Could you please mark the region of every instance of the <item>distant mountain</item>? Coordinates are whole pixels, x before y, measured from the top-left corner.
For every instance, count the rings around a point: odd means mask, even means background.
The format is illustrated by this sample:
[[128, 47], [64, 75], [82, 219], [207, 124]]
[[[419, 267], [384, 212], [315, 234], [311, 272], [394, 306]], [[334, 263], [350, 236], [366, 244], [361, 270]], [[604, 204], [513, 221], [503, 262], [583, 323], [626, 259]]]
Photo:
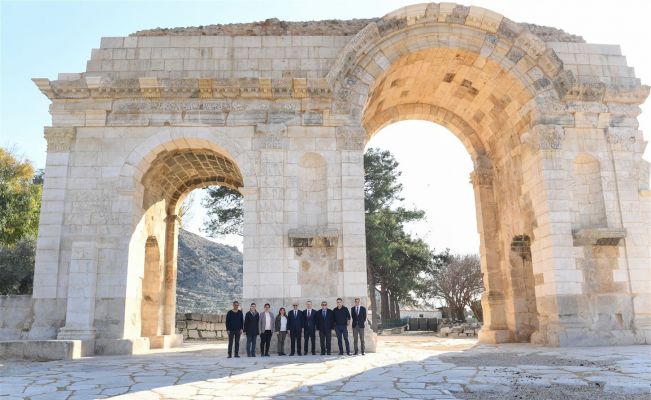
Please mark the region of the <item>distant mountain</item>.
[[212, 242], [197, 235], [181, 229], [179, 233], [179, 241], [177, 283], [177, 312], [182, 313], [192, 312], [207, 313], [222, 313], [231, 308], [231, 304], [234, 299], [241, 300], [243, 262], [242, 253], [235, 247]]

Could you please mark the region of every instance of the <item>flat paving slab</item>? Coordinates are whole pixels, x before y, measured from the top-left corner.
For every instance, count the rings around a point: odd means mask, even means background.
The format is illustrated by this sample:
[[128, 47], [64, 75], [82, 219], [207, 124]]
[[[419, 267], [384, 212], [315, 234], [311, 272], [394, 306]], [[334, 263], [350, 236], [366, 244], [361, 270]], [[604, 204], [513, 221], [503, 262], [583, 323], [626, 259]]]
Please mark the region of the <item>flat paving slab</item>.
[[134, 356], [99, 356], [67, 361], [37, 362], [12, 361], [0, 363], [0, 399], [86, 399], [105, 398], [128, 399], [344, 399], [348, 400], [381, 399], [564, 399], [651, 399], [651, 346], [558, 348], [539, 347], [524, 344], [478, 345], [475, 339], [440, 338], [421, 334], [404, 334], [378, 337], [378, 352], [361, 356], [280, 356], [227, 359], [225, 342], [194, 342], [175, 349]]

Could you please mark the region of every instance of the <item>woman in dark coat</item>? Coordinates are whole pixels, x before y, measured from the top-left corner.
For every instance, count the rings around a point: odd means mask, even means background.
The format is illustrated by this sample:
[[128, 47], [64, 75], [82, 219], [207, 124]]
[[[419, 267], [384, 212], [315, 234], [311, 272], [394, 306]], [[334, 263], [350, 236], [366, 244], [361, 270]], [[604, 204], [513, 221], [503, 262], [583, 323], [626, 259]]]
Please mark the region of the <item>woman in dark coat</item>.
[[284, 307], [279, 308], [279, 313], [276, 317], [275, 322], [275, 332], [277, 332], [278, 348], [278, 355], [286, 355], [284, 352], [284, 343], [287, 333], [287, 320], [286, 311]]

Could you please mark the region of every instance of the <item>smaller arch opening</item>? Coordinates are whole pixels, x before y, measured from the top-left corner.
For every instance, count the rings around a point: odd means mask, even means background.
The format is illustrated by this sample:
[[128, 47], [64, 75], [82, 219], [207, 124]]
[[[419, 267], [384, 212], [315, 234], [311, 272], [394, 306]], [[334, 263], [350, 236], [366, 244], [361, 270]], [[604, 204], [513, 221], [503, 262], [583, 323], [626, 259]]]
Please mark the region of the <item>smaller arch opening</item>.
[[168, 213], [173, 214], [183, 196], [196, 188], [212, 185], [219, 185], [228, 187], [236, 190], [243, 185], [242, 175], [236, 164], [229, 158], [212, 150], [206, 149], [178, 149], [170, 151], [163, 151], [156, 156], [142, 179], [145, 190], [143, 200], [143, 208], [147, 209], [153, 204], [161, 200], [166, 200]]

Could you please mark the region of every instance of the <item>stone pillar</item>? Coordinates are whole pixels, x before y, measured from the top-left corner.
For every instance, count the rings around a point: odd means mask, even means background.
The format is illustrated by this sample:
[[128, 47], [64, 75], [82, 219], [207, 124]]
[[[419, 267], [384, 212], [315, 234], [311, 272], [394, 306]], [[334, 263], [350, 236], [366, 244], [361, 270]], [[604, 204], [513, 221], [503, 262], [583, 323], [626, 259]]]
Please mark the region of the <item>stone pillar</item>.
[[[260, 284], [258, 273], [259, 251], [257, 238], [258, 226], [257, 206], [259, 191], [257, 187], [241, 187], [239, 190], [243, 197], [243, 293], [242, 295], [244, 299], [252, 299], [257, 298]], [[248, 311], [248, 305], [241, 301], [241, 305], [244, 312]]]
[[364, 189], [364, 148], [352, 150], [342, 150], [341, 154], [342, 160], [342, 191], [341, 200], [342, 220], [341, 224], [342, 230], [341, 234], [343, 255], [343, 295], [349, 298], [360, 297], [365, 303], [367, 296], [367, 272], [365, 230]]
[[[615, 127], [610, 126], [605, 129], [605, 141], [608, 147], [610, 165], [606, 168], [611, 170], [606, 182], [610, 183], [610, 191], [616, 194], [608, 198], [617, 200], [607, 206], [611, 214], [608, 219], [610, 231], [620, 231], [623, 237], [619, 243], [617, 268], [612, 273], [613, 282], [621, 287], [619, 296], [614, 296], [607, 313], [615, 315], [618, 323], [611, 331], [614, 337], [610, 342], [623, 343], [651, 343], [651, 251], [651, 193], [649, 186], [650, 164], [642, 158], [645, 147], [643, 135], [637, 128], [628, 126]], [[620, 112], [621, 114], [612, 115], [610, 124], [626, 125], [627, 117], [636, 116], [635, 112]], [[634, 336], [633, 341], [628, 336]], [[629, 328], [633, 332], [626, 332]]]
[[74, 127], [46, 127], [43, 132], [47, 142], [47, 156], [45, 170], [45, 176], [40, 214], [33, 287], [34, 311], [34, 322], [29, 333], [29, 339], [53, 339], [56, 335], [56, 329], [62, 324], [65, 317], [65, 303], [66, 293], [62, 292], [61, 287], [66, 285], [61, 281], [66, 277], [60, 277], [61, 235], [64, 222], [64, 209], [70, 159], [70, 148], [75, 139], [76, 132]]
[[521, 137], [531, 148], [530, 156], [523, 163], [523, 191], [529, 193], [537, 226], [534, 227], [531, 248], [537, 307], [539, 322], [538, 331], [532, 334], [530, 342], [551, 345], [566, 345], [587, 344], [585, 333], [585, 323], [581, 319], [583, 303], [585, 296], [582, 289], [583, 279], [581, 270], [577, 269], [574, 253], [571, 213], [567, 211], [571, 195], [567, 186], [567, 167], [563, 147], [565, 132], [563, 126], [553, 125], [537, 125]]
[[480, 245], [481, 265], [485, 290], [481, 298], [484, 321], [483, 327], [479, 334], [479, 340], [483, 343], [501, 343], [514, 341], [514, 333], [508, 329], [506, 317], [506, 304], [504, 292], [504, 279], [500, 264], [499, 226], [497, 216], [497, 206], [493, 190], [493, 173], [490, 167], [479, 166], [470, 174], [470, 180], [474, 188], [478, 229], [480, 236]]
[[178, 235], [180, 223], [178, 215], [168, 215], [166, 218], [164, 264], [164, 323], [162, 333], [165, 335], [175, 335], [176, 295], [177, 271]]
[[58, 332], [57, 339], [80, 340], [91, 342], [90, 348], [94, 348], [95, 333], [94, 320], [98, 255], [97, 241], [74, 241], [72, 246], [70, 266], [68, 276], [68, 295], [66, 315], [66, 325]]

